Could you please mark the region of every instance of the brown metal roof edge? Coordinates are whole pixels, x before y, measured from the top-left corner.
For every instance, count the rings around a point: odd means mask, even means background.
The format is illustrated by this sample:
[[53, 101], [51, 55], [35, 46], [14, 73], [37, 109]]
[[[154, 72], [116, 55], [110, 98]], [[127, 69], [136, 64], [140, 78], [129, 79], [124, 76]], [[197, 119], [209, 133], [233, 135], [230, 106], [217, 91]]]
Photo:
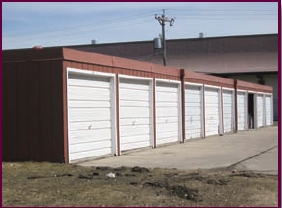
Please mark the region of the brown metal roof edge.
[[49, 60], [59, 60], [63, 59], [63, 56], [62, 47], [57, 47], [55, 48], [48, 48], [36, 49], [32, 48], [28, 49], [20, 49], [6, 50], [2, 50], [2, 63], [9, 62], [21, 62], [30, 61]]
[[73, 49], [65, 48], [63, 48], [63, 56], [65, 60], [71, 61], [75, 61], [85, 63], [98, 64], [96, 65], [108, 66], [118, 68], [122, 68], [127, 69], [136, 70], [155, 73], [175, 76], [179, 77], [180, 73], [179, 69], [167, 66], [163, 66], [147, 62], [144, 62], [130, 59], [113, 56], [90, 52], [85, 52]]
[[217, 77], [218, 76], [208, 75], [203, 73], [191, 71], [192, 70], [185, 70], [185, 76], [184, 74], [185, 79], [187, 79], [191, 78], [200, 80], [204, 82], [207, 81], [213, 82], [218, 84], [221, 85], [221, 84], [225, 84], [229, 85], [234, 86], [234, 81], [233, 79]]
[[240, 89], [245, 90], [249, 90], [263, 92], [267, 92], [272, 93], [273, 91], [273, 87], [271, 86], [266, 85], [262, 85], [254, 83], [244, 81], [240, 80], [237, 80], [237, 88]]

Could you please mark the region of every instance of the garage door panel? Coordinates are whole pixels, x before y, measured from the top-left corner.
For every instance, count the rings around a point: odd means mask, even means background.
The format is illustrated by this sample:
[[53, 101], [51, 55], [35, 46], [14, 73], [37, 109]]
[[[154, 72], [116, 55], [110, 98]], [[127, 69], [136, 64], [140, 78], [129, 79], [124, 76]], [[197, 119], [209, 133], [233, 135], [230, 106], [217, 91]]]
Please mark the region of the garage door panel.
[[71, 108], [69, 110], [69, 114], [70, 118], [69, 120], [70, 122], [75, 121], [83, 121], [91, 119], [91, 120], [96, 118], [94, 117], [97, 117], [97, 119], [102, 120], [107, 119], [108, 121], [111, 112], [110, 108]]
[[238, 120], [238, 130], [245, 130], [245, 118], [246, 120], [245, 116], [246, 112], [245, 105], [246, 100], [245, 99], [245, 94], [243, 93], [238, 93], [237, 96], [237, 106], [238, 110], [237, 108]]
[[190, 105], [186, 105], [185, 114], [187, 116], [201, 116], [201, 108], [197, 106], [195, 107]]
[[156, 139], [157, 145], [174, 142], [179, 140], [179, 91], [178, 84], [165, 83], [161, 82], [157, 82], [156, 87], [156, 123], [157, 137]]
[[[201, 118], [194, 118], [191, 122], [191, 120], [186, 121], [185, 123], [186, 127], [192, 126], [196, 127], [200, 125], [201, 125]], [[198, 130], [200, 131], [199, 127]]]
[[157, 115], [161, 116], [162, 117], [178, 117], [178, 107], [158, 107], [157, 110]]
[[69, 123], [69, 130], [71, 131], [82, 130], [86, 130], [93, 129], [91, 130], [98, 129], [104, 129], [102, 128], [110, 129], [111, 127], [111, 122], [110, 120], [106, 121], [102, 121], [98, 120], [100, 121], [84, 121], [80, 122], [74, 121]]
[[71, 138], [70, 144], [72, 144], [78, 142], [92, 142], [104, 140], [110, 141], [111, 139], [111, 132], [109, 131], [110, 130], [105, 128], [103, 129], [83, 130], [71, 131], [70, 130], [69, 135]]
[[120, 121], [121, 124], [122, 122], [122, 126], [130, 126], [135, 124], [136, 125], [148, 125], [148, 119], [150, 118], [139, 118], [135, 119], [129, 118], [121, 118]]
[[166, 84], [163, 84], [157, 83], [157, 88], [156, 92], [158, 93], [159, 92], [163, 92], [167, 94], [171, 94], [178, 93], [178, 86], [176, 85], [169, 85], [165, 83]]
[[206, 136], [214, 135], [218, 134], [219, 118], [219, 93], [218, 89], [216, 89], [206, 88], [205, 91], [205, 131]]
[[157, 123], [158, 125], [157, 131], [158, 135], [162, 133], [171, 132], [173, 131], [176, 132], [178, 131], [178, 123]]
[[197, 138], [201, 137], [202, 129], [202, 107], [201, 109], [202, 101], [202, 95], [201, 88], [196, 86], [186, 86], [185, 89], [185, 133], [186, 131], [185, 139], [188, 139]]
[[150, 115], [151, 117], [150, 108], [150, 86], [148, 80], [126, 79], [121, 78], [119, 84], [119, 93], [120, 105], [119, 109], [120, 121], [120, 147], [121, 151], [143, 147], [150, 146]]
[[69, 108], [94, 108], [92, 107], [97, 108], [110, 108], [111, 106], [111, 105], [110, 101], [99, 101], [83, 100], [69, 100], [68, 104]]
[[121, 126], [120, 129], [120, 133], [121, 131], [120, 136], [123, 137], [131, 136], [142, 135], [140, 136], [144, 135], [148, 135], [150, 132], [149, 126], [147, 125], [132, 125], [130, 126]]
[[71, 163], [74, 160], [83, 159], [87, 157], [99, 156], [109, 154], [112, 152], [112, 137], [111, 114], [111, 103], [110, 78], [91, 76], [84, 76], [69, 74], [68, 79], [68, 88], [67, 92], [68, 104], [68, 120], [69, 124], [68, 128], [69, 132], [69, 159]]
[[109, 149], [110, 146], [111, 148], [111, 141], [109, 140], [105, 140], [101, 141], [91, 142], [81, 142], [73, 144], [70, 146], [70, 150], [72, 153], [81, 152], [83, 152], [80, 150], [87, 151], [102, 149]]
[[157, 117], [156, 119], [156, 123], [158, 124], [165, 123], [178, 125], [177, 123], [179, 122], [179, 118], [177, 117], [169, 117], [169, 118], [165, 116], [166, 117]]
[[146, 91], [140, 91], [136, 92], [136, 91], [125, 89], [120, 89], [119, 94], [120, 92], [120, 100], [131, 101], [129, 100], [140, 101], [148, 101], [148, 92]]
[[223, 117], [224, 133], [227, 133], [233, 131], [233, 113], [232, 96], [232, 91], [228, 91], [224, 90], [223, 93]]
[[120, 89], [138, 90], [142, 90], [147, 91], [149, 90], [149, 81], [147, 80], [132, 79], [128, 79], [120, 78], [120, 80], [119, 85]]
[[163, 102], [170, 101], [168, 102], [177, 101], [178, 99], [178, 93], [174, 93], [162, 92], [157, 92], [157, 101], [159, 102]]
[[124, 150], [137, 149], [135, 148], [149, 147], [150, 145], [150, 136], [148, 135], [137, 135], [133, 136], [123, 137], [123, 139], [121, 141], [121, 149]]
[[70, 160], [72, 161], [77, 159], [78, 158], [83, 158], [87, 159], [88, 158], [97, 157], [103, 155], [109, 155], [110, 153], [108, 152], [108, 148], [98, 148], [100, 149], [95, 149], [82, 152], [75, 152], [71, 155], [70, 156]]
[[[176, 138], [175, 141], [173, 141], [171, 140], [171, 136], [174, 136], [172, 135], [165, 137], [161, 137], [158, 142], [159, 145], [164, 144], [172, 143], [172, 142], [176, 142], [177, 140]], [[174, 134], [175, 136], [175, 133]]]
[[[194, 98], [194, 100], [192, 100], [188, 102], [189, 101], [185, 102], [185, 105], [188, 107], [191, 107], [196, 108], [194, 107], [201, 109], [201, 106], [200, 108], [199, 103], [201, 103], [201, 102], [200, 98], [197, 102]], [[191, 110], [190, 108], [188, 109]]]
[[137, 101], [139, 102], [134, 101], [124, 100], [120, 100], [120, 102], [119, 103], [121, 107], [148, 107], [149, 105], [149, 101]]
[[257, 117], [258, 127], [264, 126], [263, 125], [263, 118], [264, 114], [263, 101], [263, 97], [262, 95], [258, 95], [256, 100], [257, 102]]
[[165, 107], [163, 108], [168, 107], [173, 107], [177, 108], [178, 107], [178, 103], [174, 102], [160, 102], [162, 103], [159, 102], [157, 103], [156, 104], [156, 108], [161, 107]]
[[90, 89], [93, 88], [109, 88], [109, 86], [110, 78], [99, 77], [95, 76], [95, 77], [88, 76], [70, 75], [69, 74], [68, 84], [71, 88], [72, 86], [83, 87], [89, 87]]
[[266, 113], [266, 125], [270, 125], [272, 124], [271, 117], [271, 112], [272, 114], [271, 109], [271, 98], [270, 96], [266, 96], [265, 99]]
[[145, 107], [120, 107], [120, 117], [123, 118], [149, 118], [150, 114], [149, 109]]

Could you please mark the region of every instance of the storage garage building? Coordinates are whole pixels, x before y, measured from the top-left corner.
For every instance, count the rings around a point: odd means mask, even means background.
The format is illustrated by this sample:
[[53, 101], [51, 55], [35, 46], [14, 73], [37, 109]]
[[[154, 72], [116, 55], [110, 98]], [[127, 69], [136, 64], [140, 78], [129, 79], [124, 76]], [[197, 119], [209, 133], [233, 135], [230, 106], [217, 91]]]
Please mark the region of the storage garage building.
[[230, 79], [226, 79], [193, 72], [188, 70], [171, 68], [144, 62], [92, 53], [83, 52], [59, 47], [37, 50], [27, 49], [3, 51], [2, 57], [3, 79], [3, 128], [2, 151], [3, 161], [15, 161], [24, 160], [65, 162], [69, 163], [109, 155], [120, 155], [125, 151], [140, 148], [155, 148], [162, 145], [175, 142], [182, 143], [187, 139], [196, 138], [204, 138], [208, 136], [235, 132], [241, 130], [272, 125], [272, 91], [271, 87]]

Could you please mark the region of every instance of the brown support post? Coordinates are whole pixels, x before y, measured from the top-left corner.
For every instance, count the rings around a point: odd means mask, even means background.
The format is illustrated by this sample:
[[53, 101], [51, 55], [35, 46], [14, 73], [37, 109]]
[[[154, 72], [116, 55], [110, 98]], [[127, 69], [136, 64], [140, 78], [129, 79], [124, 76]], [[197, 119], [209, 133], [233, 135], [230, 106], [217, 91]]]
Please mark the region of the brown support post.
[[116, 75], [116, 87], [115, 85], [116, 91], [116, 126], [117, 142], [117, 156], [120, 156], [121, 155], [120, 150], [120, 132], [119, 117], [119, 78], [117, 73]]
[[63, 82], [63, 107], [63, 117], [64, 125], [63, 129], [64, 133], [64, 154], [61, 162], [68, 163], [69, 163], [69, 146], [68, 129], [68, 113], [67, 88], [67, 76], [68, 78], [67, 72], [68, 74], [66, 65], [63, 61], [62, 80], [63, 78], [62, 84]]
[[180, 70], [181, 86], [181, 100], [182, 116], [182, 141], [184, 144], [186, 134], [185, 129], [185, 70], [183, 69]]
[[237, 109], [238, 111], [237, 100], [237, 79], [234, 79], [234, 84], [235, 94], [234, 98], [235, 96], [235, 102], [234, 100], [235, 104], [234, 102], [235, 110], [235, 132], [239, 131], [238, 130], [238, 113]]

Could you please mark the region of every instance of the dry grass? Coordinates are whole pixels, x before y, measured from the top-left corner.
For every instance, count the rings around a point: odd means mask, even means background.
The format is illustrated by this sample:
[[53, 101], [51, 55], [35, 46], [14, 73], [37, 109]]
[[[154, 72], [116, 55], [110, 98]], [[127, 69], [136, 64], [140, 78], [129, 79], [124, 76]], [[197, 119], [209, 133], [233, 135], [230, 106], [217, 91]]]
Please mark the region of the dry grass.
[[[182, 171], [174, 169], [154, 169], [123, 167], [119, 168], [99, 167], [82, 167], [75, 165], [48, 163], [36, 163], [32, 162], [14, 163], [10, 163], [2, 162], [2, 205], [5, 206], [278, 206], [278, 177], [269, 175], [257, 174], [249, 172], [237, 172], [233, 173], [226, 170], [200, 170]], [[116, 178], [109, 178], [105, 175], [111, 172], [116, 174]]]

